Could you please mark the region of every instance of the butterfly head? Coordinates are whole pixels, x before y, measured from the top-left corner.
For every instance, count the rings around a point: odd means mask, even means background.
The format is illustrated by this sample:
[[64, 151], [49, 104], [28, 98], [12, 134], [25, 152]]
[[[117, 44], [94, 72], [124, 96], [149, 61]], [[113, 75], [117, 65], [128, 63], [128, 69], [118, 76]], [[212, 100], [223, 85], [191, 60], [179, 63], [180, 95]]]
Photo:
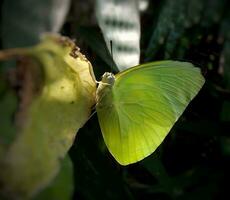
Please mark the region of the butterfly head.
[[[96, 106], [98, 109], [102, 107], [106, 104], [109, 102], [107, 101], [113, 101], [110, 99], [111, 97], [110, 93], [114, 84], [115, 80], [115, 76], [111, 73], [107, 72], [105, 72], [102, 77], [102, 79], [99, 83], [96, 93], [96, 102], [97, 102]], [[110, 97], [108, 97], [109, 95]], [[105, 97], [107, 98], [104, 98]]]
[[115, 81], [115, 77], [113, 73], [107, 72], [105, 72], [102, 77], [101, 83], [102, 82], [104, 84], [108, 84], [112, 86], [113, 85]]

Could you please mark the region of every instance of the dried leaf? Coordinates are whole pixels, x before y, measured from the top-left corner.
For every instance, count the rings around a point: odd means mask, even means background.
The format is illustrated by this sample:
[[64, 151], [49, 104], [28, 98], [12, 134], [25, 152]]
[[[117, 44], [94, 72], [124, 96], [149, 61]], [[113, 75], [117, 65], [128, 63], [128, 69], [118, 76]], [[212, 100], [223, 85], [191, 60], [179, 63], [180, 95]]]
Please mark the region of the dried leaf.
[[87, 120], [91, 111], [91, 108], [94, 103], [94, 97], [96, 85], [92, 72], [92, 67], [89, 61], [80, 53], [78, 48], [67, 38], [56, 36], [47, 36], [39, 45], [24, 52], [25, 56], [29, 57], [27, 64], [25, 61], [23, 67], [24, 71], [24, 75], [19, 93], [20, 102], [18, 111], [16, 115], [16, 124], [18, 129], [16, 138], [6, 150], [0, 161], [0, 168], [2, 173], [0, 175], [1, 189], [9, 198], [23, 199], [34, 195], [40, 190], [50, 183], [51, 180], [55, 177], [59, 170], [60, 166], [60, 162], [66, 154], [73, 142], [77, 131]]

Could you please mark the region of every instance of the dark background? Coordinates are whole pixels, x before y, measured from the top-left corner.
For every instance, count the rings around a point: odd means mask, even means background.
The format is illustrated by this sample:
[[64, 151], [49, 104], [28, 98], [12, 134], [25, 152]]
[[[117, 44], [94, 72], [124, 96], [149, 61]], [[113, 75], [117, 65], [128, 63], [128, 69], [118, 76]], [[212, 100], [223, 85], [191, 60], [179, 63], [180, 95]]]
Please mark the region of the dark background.
[[[149, 1], [149, 8], [141, 14], [141, 63], [148, 61], [167, 59], [189, 61], [201, 68], [206, 79], [206, 83], [198, 95], [190, 104], [158, 149], [153, 154], [142, 161], [125, 167], [119, 165], [108, 152], [102, 138], [96, 115], [93, 115], [83, 128], [78, 132], [75, 142], [69, 152], [74, 165], [74, 172], [75, 190], [73, 199], [92, 200], [102, 199], [111, 200], [123, 199], [142, 200], [156, 199], [163, 200], [178, 199], [185, 200], [194, 199], [211, 200], [230, 199], [229, 191], [230, 167], [230, 28], [229, 0], [194, 0], [190, 1], [182, 0], [175, 1], [171, 0]], [[63, 6], [61, 1], [42, 1], [18, 0], [0, 1], [1, 9], [1, 47], [5, 48], [32, 45], [37, 43], [39, 33], [46, 31], [57, 31], [61, 28], [60, 32], [64, 35], [75, 38], [82, 51], [91, 62], [98, 80], [104, 72], [112, 70], [105, 60], [109, 59], [100, 29], [94, 16], [94, 1], [72, 1], [68, 9], [67, 18], [58, 21], [59, 25], [56, 29], [52, 26], [57, 18], [50, 16]]]

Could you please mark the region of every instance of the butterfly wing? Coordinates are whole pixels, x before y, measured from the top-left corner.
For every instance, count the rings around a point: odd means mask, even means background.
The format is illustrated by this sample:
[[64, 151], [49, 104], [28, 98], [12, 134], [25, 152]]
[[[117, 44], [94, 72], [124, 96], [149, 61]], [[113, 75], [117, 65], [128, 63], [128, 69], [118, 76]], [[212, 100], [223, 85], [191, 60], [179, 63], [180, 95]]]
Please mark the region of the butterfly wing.
[[107, 87], [98, 93], [101, 97], [98, 103], [97, 108], [98, 117], [104, 139], [109, 150], [114, 157], [120, 164], [125, 165], [136, 162], [144, 158], [154, 152], [161, 143], [177, 120], [183, 112], [188, 104], [198, 92], [204, 83], [204, 79], [201, 74], [200, 69], [195, 67], [191, 64], [186, 62], [170, 61], [161, 61], [146, 64], [131, 68], [116, 75], [115, 83], [112, 88]]

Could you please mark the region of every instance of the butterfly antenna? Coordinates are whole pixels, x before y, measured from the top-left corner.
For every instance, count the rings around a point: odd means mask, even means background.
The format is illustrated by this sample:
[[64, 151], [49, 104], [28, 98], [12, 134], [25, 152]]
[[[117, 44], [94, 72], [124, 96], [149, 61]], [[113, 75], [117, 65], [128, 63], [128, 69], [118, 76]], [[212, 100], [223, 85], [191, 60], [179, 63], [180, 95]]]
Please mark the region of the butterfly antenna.
[[113, 59], [113, 44], [111, 39], [110, 41], [110, 52]]
[[89, 121], [96, 112], [96, 110], [94, 110], [89, 117], [88, 119]]

